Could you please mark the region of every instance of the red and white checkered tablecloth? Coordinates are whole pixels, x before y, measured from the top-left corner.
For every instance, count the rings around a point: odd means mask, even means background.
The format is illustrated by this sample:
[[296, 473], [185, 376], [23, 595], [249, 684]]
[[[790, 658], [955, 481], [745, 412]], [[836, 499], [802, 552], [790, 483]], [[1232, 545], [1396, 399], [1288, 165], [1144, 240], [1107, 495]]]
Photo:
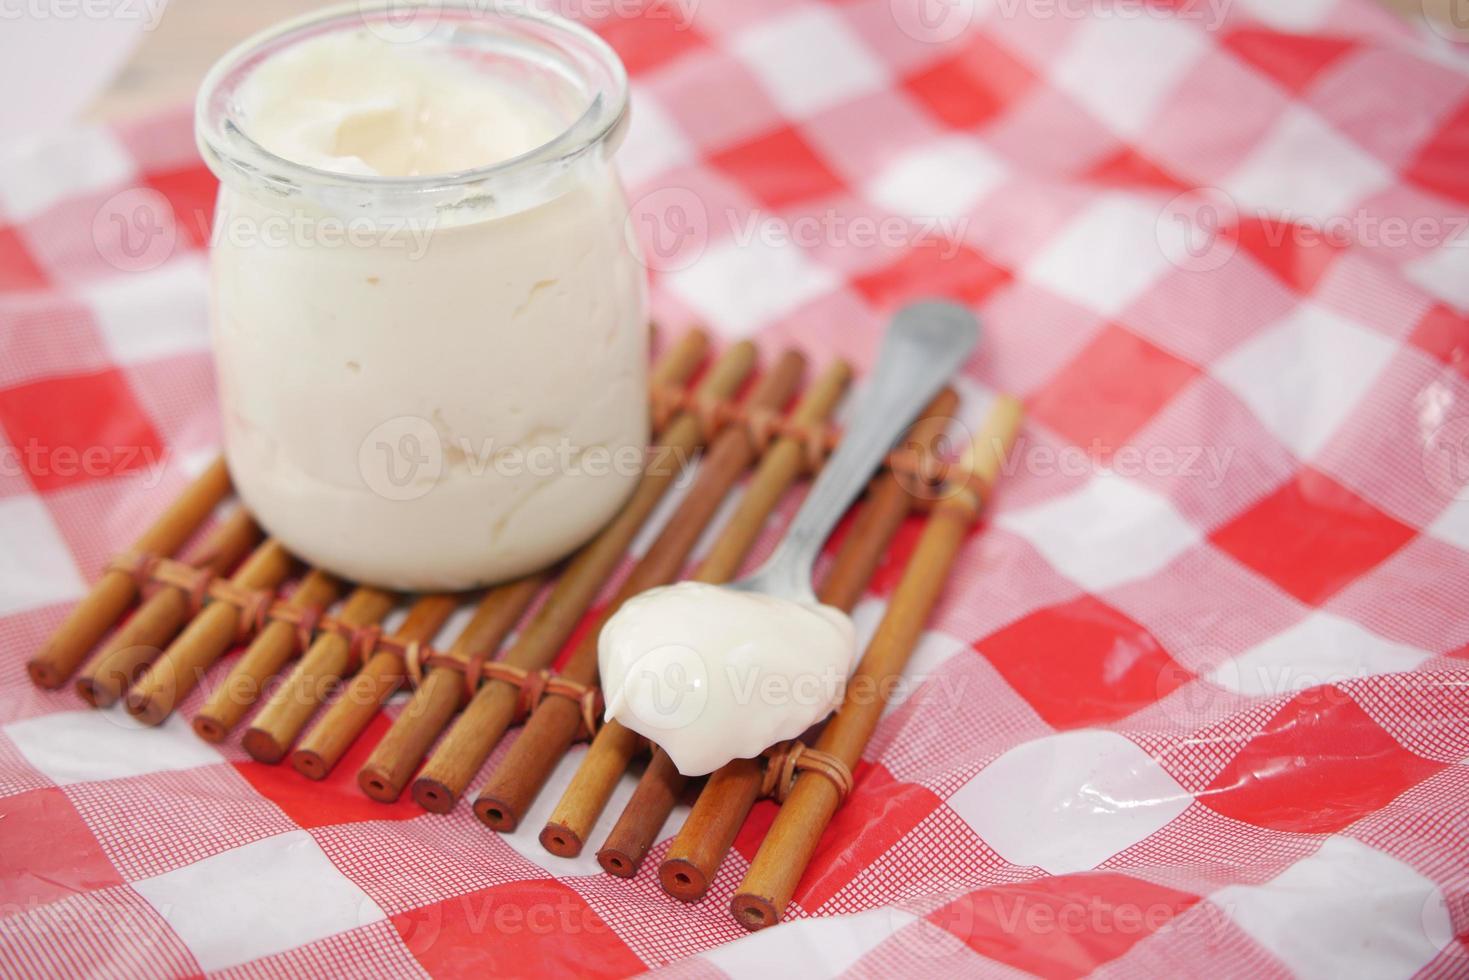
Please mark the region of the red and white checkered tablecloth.
[[[602, 5], [595, 21], [633, 74], [635, 125], [620, 158], [654, 271], [656, 316], [669, 326], [704, 321], [719, 335], [869, 364], [884, 317], [910, 296], [950, 294], [982, 315], [987, 337], [961, 379], [971, 418], [990, 389], [1019, 393], [1030, 411], [1024, 440], [989, 519], [965, 548], [911, 669], [781, 927], [746, 937], [727, 905], [775, 810], [760, 803], [706, 901], [687, 907], [663, 896], [649, 870], [628, 881], [544, 853], [533, 838], [576, 762], [567, 760], [518, 834], [489, 833], [463, 804], [449, 817], [366, 800], [353, 777], [387, 715], [323, 784], [196, 740], [186, 724], [202, 693], [159, 731], [31, 687], [22, 666], [112, 554], [216, 451], [219, 432], [207, 339], [204, 252], [215, 182], [196, 156], [186, 110], [121, 128], [88, 128], [0, 153], [0, 974], [622, 975], [657, 966], [679, 975], [1469, 976], [1469, 57], [1362, 0], [955, 0], [707, 0]], [[858, 612], [870, 630], [899, 574], [913, 526]], [[597, 838], [631, 792], [624, 781]]]

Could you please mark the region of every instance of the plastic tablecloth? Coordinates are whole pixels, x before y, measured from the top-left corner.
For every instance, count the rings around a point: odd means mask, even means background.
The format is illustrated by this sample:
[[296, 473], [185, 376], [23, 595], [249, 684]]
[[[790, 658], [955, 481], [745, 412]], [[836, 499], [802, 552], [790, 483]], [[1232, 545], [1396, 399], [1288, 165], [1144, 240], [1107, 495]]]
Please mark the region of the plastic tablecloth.
[[[30, 686], [22, 666], [108, 560], [217, 450], [219, 428], [207, 338], [205, 246], [215, 182], [196, 156], [186, 109], [115, 128], [81, 128], [0, 154], [0, 971], [7, 975], [622, 975], [657, 967], [676, 975], [1444, 976], [1469, 974], [1469, 297], [1469, 72], [1463, 51], [1360, 0], [1044, 3], [1029, 0], [582, 4], [629, 65], [635, 120], [620, 159], [651, 269], [655, 314], [671, 331], [701, 321], [718, 335], [869, 366], [884, 318], [909, 297], [950, 295], [983, 317], [986, 339], [959, 379], [969, 421], [992, 390], [1020, 395], [1029, 419], [988, 517], [963, 549], [942, 602], [781, 927], [746, 936], [727, 905], [775, 810], [759, 803], [705, 902], [685, 906], [663, 895], [649, 869], [630, 881], [542, 852], [533, 837], [576, 762], [572, 753], [517, 834], [489, 833], [463, 805], [446, 817], [366, 800], [352, 778], [396, 704], [322, 784], [196, 739], [186, 723], [203, 692], [158, 730]], [[857, 614], [872, 629], [917, 533], [906, 527]], [[678, 810], [648, 860], [656, 863], [686, 810]]]

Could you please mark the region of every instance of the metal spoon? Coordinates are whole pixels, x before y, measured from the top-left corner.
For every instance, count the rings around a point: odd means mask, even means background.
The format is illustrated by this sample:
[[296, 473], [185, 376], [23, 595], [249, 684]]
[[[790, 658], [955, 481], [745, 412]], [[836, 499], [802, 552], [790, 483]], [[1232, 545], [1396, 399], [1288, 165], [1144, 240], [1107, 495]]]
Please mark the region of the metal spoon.
[[979, 324], [967, 309], [946, 301], [925, 301], [899, 309], [887, 331], [875, 369], [834, 454], [827, 461], [774, 553], [752, 574], [725, 586], [736, 590], [763, 593], [804, 603], [817, 603], [812, 581], [815, 561], [827, 537], [905, 431], [966, 359], [979, 340]]

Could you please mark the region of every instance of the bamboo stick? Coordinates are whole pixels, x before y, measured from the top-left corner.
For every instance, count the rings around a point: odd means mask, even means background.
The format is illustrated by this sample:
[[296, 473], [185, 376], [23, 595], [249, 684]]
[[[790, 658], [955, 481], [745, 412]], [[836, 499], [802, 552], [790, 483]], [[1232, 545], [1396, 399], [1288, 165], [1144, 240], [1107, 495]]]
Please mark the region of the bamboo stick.
[[655, 747], [652, 756], [627, 805], [607, 839], [597, 853], [597, 861], [608, 873], [629, 879], [635, 875], [659, 831], [677, 803], [689, 781], [677, 769], [664, 751]]
[[[269, 698], [242, 737], [242, 746], [251, 757], [261, 762], [274, 763], [280, 760], [322, 701], [351, 664], [352, 650], [350, 639], [340, 633], [330, 631], [320, 634], [283, 683]], [[399, 601], [395, 595], [369, 587], [359, 587], [349, 596], [337, 618], [347, 628], [364, 628], [377, 624]]]
[[[848, 687], [843, 706], [822, 733], [815, 747], [842, 760], [850, 768], [856, 765], [882, 715], [886, 686], [902, 671], [940, 595], [949, 570], [982, 501], [968, 487], [961, 492], [970, 506], [952, 500], [935, 506], [882, 621]], [[737, 922], [751, 930], [778, 923], [840, 801], [836, 787], [820, 775], [799, 775], [730, 905]], [[1001, 398], [990, 414], [975, 448], [972, 470], [981, 486], [991, 485], [1019, 426], [1020, 407], [1012, 398]]]
[[[220, 743], [256, 702], [267, 680], [278, 672], [298, 648], [298, 629], [289, 622], [272, 621], [250, 644], [226, 678], [210, 695], [193, 719], [192, 726], [200, 737], [211, 742]], [[324, 609], [337, 599], [342, 589], [341, 583], [324, 571], [312, 570], [290, 596], [286, 606], [299, 611], [312, 607]]]
[[580, 854], [594, 823], [603, 810], [616, 785], [645, 742], [639, 735], [615, 720], [609, 720], [603, 724], [539, 836], [539, 841], [548, 852], [563, 857], [574, 857]]
[[[754, 451], [745, 426], [730, 426], [718, 434], [706, 454], [693, 487], [647, 554], [640, 561], [591, 630], [583, 636], [560, 674], [577, 685], [594, 683], [597, 675], [597, 640], [602, 626], [624, 600], [647, 589], [673, 581], [723, 500], [750, 462]], [[561, 757], [566, 753], [581, 724], [580, 706], [568, 697], [550, 696], [537, 705], [522, 732], [475, 802], [475, 814], [492, 829], [507, 832], [513, 830]], [[794, 391], [804, 370], [804, 358], [793, 350], [782, 357], [773, 371], [760, 380], [748, 403], [776, 411]], [[589, 790], [594, 796], [603, 792], [600, 786]]]
[[[191, 603], [186, 589], [169, 585], [157, 589], [113, 635], [83, 670], [75, 685], [79, 695], [95, 707], [108, 707], [117, 701], [123, 693], [157, 657], [188, 620]], [[229, 572], [261, 538], [261, 532], [245, 508], [238, 508], [210, 534], [202, 546], [186, 555], [183, 563], [217, 575]]]
[[[634, 754], [639, 741], [621, 724], [612, 720], [602, 727], [540, 837], [549, 852], [567, 857], [579, 854], [591, 829]], [[733, 578], [785, 491], [798, 478], [805, 464], [803, 444], [796, 438], [787, 436], [777, 440], [763, 457], [738, 506], [694, 576], [694, 580], [715, 583]], [[817, 427], [830, 415], [850, 379], [850, 368], [842, 363], [833, 364], [806, 393], [790, 416], [792, 423], [803, 428]], [[650, 799], [676, 798], [683, 785], [652, 795]], [[754, 457], [755, 446], [744, 432], [747, 462]], [[650, 811], [642, 819], [650, 824], [657, 815]], [[659, 828], [668, 814], [656, 818]]]
[[[760, 793], [764, 778], [763, 759], [734, 760], [711, 775], [660, 866], [658, 876], [666, 893], [688, 903], [702, 899]], [[912, 510], [913, 498], [896, 474], [888, 470], [877, 477], [823, 582], [820, 592], [821, 601], [847, 611], [856, 605], [899, 526]], [[935, 397], [911, 431], [909, 443], [930, 447], [942, 434], [958, 404], [957, 395], [949, 388]]]
[[[450, 666], [432, 668], [358, 774], [359, 785], [367, 796], [383, 802], [393, 802], [465, 698], [466, 685], [462, 673]], [[708, 339], [701, 331], [690, 331], [658, 359], [650, 375], [651, 383], [655, 386], [682, 387], [707, 355]], [[465, 661], [478, 650], [494, 651], [500, 644], [505, 633], [493, 637], [490, 631], [473, 638], [475, 627], [472, 623], [448, 653]], [[601, 542], [610, 531], [605, 531], [581, 550], [608, 556], [604, 580], [622, 554], [620, 548], [614, 551]], [[566, 591], [554, 591], [564, 604]]]
[[[123, 570], [108, 569], [42, 648], [27, 664], [28, 673], [37, 686], [54, 689], [64, 684], [104, 635], [118, 620], [138, 595], [138, 586], [133, 577]], [[230, 480], [224, 461], [219, 459], [206, 469], [134, 543], [131, 550], [136, 554], [173, 555], [203, 523], [229, 492]]]
[[[366, 795], [381, 802], [394, 802], [430, 744], [462, 700], [466, 689], [464, 674], [451, 667], [433, 667], [424, 676], [421, 684], [358, 773], [358, 785]], [[478, 651], [495, 651], [551, 576], [549, 572], [538, 572], [498, 587], [486, 593], [470, 622], [455, 640], [447, 654], [463, 665]]]
[[[156, 725], [162, 722], [185, 696], [201, 681], [205, 671], [230, 648], [238, 635], [243, 610], [229, 602], [212, 600], [130, 689], [125, 699], [126, 710], [145, 724]], [[291, 571], [294, 560], [279, 542], [269, 538], [246, 561], [229, 582], [245, 589], [274, 589]]]
[[[575, 559], [557, 583], [541, 610], [502, 660], [527, 669], [540, 669], [550, 663], [601, 591], [634, 538], [673, 483], [684, 464], [703, 441], [700, 421], [692, 412], [683, 412], [671, 422], [658, 442], [653, 459], [629, 502], [607, 528]], [[490, 680], [481, 686], [413, 783], [413, 796], [420, 805], [433, 812], [449, 812], [513, 719], [520, 700], [520, 690], [508, 682]], [[754, 365], [755, 347], [747, 342], [732, 346], [722, 355], [695, 391], [698, 398], [711, 401], [730, 397], [742, 384]]]
[[[852, 608], [859, 601], [887, 550], [887, 544], [914, 509], [915, 499], [913, 492], [903, 484], [905, 478], [887, 470], [875, 480], [869, 491], [868, 505], [860, 509], [823, 583], [823, 601], [841, 608]], [[947, 388], [936, 396], [910, 431], [903, 445], [922, 456], [938, 458], [937, 447], [959, 406], [959, 397], [953, 389]], [[873, 548], [864, 542], [879, 540], [885, 543], [879, 548]]]
[[[291, 763], [298, 772], [317, 780], [324, 778], [378, 711], [382, 703], [401, 683], [406, 675], [403, 657], [393, 650], [383, 649], [372, 654], [347, 684], [341, 695], [327, 709], [291, 755]], [[394, 634], [394, 638], [404, 643], [429, 643], [459, 604], [457, 598], [450, 594], [433, 594], [417, 598], [401, 627]]]
[[757, 758], [733, 760], [711, 774], [678, 834], [658, 868], [659, 881], [666, 894], [685, 902], [695, 902], [703, 897], [760, 794], [764, 776], [763, 760]]

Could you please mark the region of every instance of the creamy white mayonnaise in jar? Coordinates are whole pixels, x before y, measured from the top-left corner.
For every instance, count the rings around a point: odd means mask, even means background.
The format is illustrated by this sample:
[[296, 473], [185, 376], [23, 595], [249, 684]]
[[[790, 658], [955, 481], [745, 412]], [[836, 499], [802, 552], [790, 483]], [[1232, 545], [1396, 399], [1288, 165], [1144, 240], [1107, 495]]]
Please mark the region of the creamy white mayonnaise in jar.
[[477, 0], [463, 6], [433, 4], [431, 22], [396, 23], [392, 10], [349, 5], [296, 21], [243, 44], [214, 67], [200, 95], [196, 123], [201, 150], [221, 181], [212, 246], [212, 314], [227, 458], [235, 486], [263, 526], [306, 561], [355, 580], [401, 589], [462, 589], [511, 577], [551, 563], [588, 539], [621, 506], [639, 476], [648, 435], [646, 364], [648, 345], [644, 268], [625, 230], [626, 202], [610, 160], [625, 127], [627, 78], [614, 53], [593, 34], [558, 18]]

